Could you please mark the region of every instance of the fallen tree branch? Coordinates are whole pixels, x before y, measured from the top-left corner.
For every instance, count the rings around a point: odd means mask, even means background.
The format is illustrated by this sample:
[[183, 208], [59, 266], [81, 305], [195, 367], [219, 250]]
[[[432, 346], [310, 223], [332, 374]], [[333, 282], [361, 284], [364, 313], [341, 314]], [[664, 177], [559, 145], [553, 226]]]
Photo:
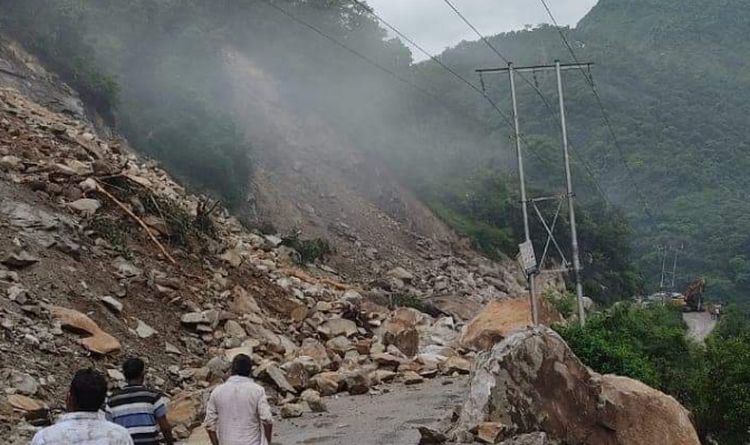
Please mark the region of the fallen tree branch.
[[176, 260], [169, 254], [161, 243], [155, 237], [148, 226], [124, 204], [113, 195], [103, 188], [97, 180], [96, 183], [97, 191], [105, 195], [137, 222], [146, 232], [152, 241], [172, 264], [177, 264]]

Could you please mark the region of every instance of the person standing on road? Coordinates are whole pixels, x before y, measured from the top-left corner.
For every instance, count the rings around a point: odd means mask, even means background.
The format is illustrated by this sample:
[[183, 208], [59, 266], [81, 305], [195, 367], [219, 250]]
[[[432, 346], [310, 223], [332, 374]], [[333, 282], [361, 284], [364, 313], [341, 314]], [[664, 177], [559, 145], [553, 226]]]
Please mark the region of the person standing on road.
[[30, 445], [133, 445], [133, 441], [125, 428], [107, 421], [100, 411], [105, 401], [107, 390], [107, 384], [103, 375], [92, 368], [77, 371], [71, 383], [66, 402], [68, 414], [63, 415], [56, 424], [39, 431], [34, 437]]
[[231, 368], [232, 376], [224, 383], [215, 388], [209, 398], [206, 415], [205, 424], [212, 445], [266, 445], [271, 442], [272, 432], [272, 415], [264, 389], [250, 378], [252, 367], [251, 359], [247, 355], [239, 354], [233, 359]]
[[163, 394], [148, 388], [144, 386], [145, 374], [145, 362], [139, 358], [130, 358], [124, 362], [122, 368], [127, 384], [123, 389], [114, 391], [108, 400], [106, 410], [108, 418], [115, 423], [127, 429], [132, 438], [135, 445], [159, 445], [159, 430], [163, 435], [166, 445], [172, 445], [174, 442], [170, 425], [167, 419], [167, 401]]

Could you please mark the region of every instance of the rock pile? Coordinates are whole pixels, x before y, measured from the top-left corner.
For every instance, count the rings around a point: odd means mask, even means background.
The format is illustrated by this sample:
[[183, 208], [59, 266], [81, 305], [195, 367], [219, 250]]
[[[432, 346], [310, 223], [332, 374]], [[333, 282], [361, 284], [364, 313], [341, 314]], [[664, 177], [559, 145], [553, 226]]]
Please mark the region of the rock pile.
[[[383, 272], [379, 279], [356, 282], [324, 264], [296, 265], [292, 260], [297, 257], [277, 236], [250, 232], [235, 218], [205, 197], [190, 195], [153, 162], [140, 160], [122, 140], [102, 140], [89, 122], [39, 106], [14, 90], [0, 88], [0, 304], [0, 357], [3, 364], [29, 372], [22, 377], [0, 374], [0, 436], [10, 438], [8, 443], [25, 443], [34, 426], [49, 421], [49, 407], [59, 412], [70, 373], [84, 361], [105, 370], [115, 386], [123, 382], [116, 365], [128, 354], [147, 356], [153, 385], [172, 395], [171, 415], [178, 437], [188, 437], [200, 423], [209, 389], [222, 380], [234, 355], [245, 353], [255, 361], [255, 377], [264, 384], [282, 417], [326, 410], [323, 397], [339, 393], [366, 394], [393, 380], [413, 385], [438, 375], [469, 374], [473, 355], [457, 344], [462, 324], [474, 316], [487, 301], [523, 291], [510, 266], [499, 266], [484, 259], [425, 254], [429, 261], [398, 266], [393, 259], [372, 259]], [[423, 310], [401, 307], [405, 303]]]
[[[558, 335], [548, 328], [534, 328], [514, 334], [478, 357], [475, 370], [472, 376], [470, 392], [457, 423], [451, 432], [452, 437], [461, 442], [472, 442], [475, 438], [485, 443], [544, 444], [550, 438], [565, 443], [600, 445], [673, 444], [700, 444], [687, 410], [674, 399], [635, 380], [609, 375], [600, 375], [586, 368]], [[549, 438], [540, 436], [543, 431]]]

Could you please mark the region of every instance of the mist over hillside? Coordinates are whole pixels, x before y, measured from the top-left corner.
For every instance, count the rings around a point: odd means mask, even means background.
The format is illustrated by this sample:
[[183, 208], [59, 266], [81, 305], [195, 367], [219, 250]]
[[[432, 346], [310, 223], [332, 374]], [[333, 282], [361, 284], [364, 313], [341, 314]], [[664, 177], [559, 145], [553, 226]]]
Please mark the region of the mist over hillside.
[[[408, 48], [388, 35], [365, 9], [352, 2], [193, 1], [189, 3], [149, 0], [135, 2], [34, 0], [23, 2], [2, 1], [1, 31], [26, 43], [70, 83], [83, 92], [88, 104], [115, 123], [135, 145], [196, 186], [225, 198], [240, 213], [251, 214], [253, 166], [264, 159], [259, 153], [273, 151], [274, 137], [266, 120], [271, 114], [258, 99], [255, 126], [239, 118], [227, 58], [236, 53], [248, 58], [278, 94], [277, 105], [300, 116], [312, 116], [335, 133], [338, 141], [365, 157], [361, 168], [384, 167], [415, 192], [434, 212], [490, 255], [514, 255], [521, 233], [510, 128], [483, 98], [432, 61], [415, 64]], [[743, 297], [750, 279], [747, 183], [747, 76], [744, 35], [749, 27], [743, 2], [714, 3], [634, 1], [601, 1], [575, 30], [564, 30], [580, 60], [594, 62], [593, 75], [620, 146], [615, 145], [583, 75], [566, 73], [567, 109], [574, 155], [575, 188], [579, 199], [586, 293], [606, 302], [654, 289], [662, 258], [659, 248], [684, 246], [679, 262], [678, 289], [698, 275], [708, 278], [710, 294], [720, 299]], [[560, 192], [563, 187], [558, 123], [529, 85], [519, 83], [521, 124], [528, 145], [528, 176], [535, 195]], [[491, 42], [518, 65], [572, 60], [555, 27], [543, 27], [491, 37]], [[464, 42], [440, 55], [442, 62], [477, 84], [474, 69], [503, 63], [480, 42]], [[505, 111], [510, 108], [506, 78], [487, 78], [488, 93]], [[553, 77], [541, 73], [532, 80], [553, 105], [557, 103]], [[537, 245], [543, 245], [543, 228], [536, 222]], [[597, 194], [599, 185], [613, 205]]]
[[[708, 293], [719, 299], [744, 298], [749, 290], [747, 253], [750, 248], [747, 189], [750, 158], [747, 148], [748, 79], [747, 41], [741, 37], [750, 29], [746, 2], [601, 1], [580, 23], [578, 28], [563, 31], [580, 60], [595, 63], [592, 73], [619, 142], [618, 149], [604, 124], [595, 97], [580, 72], [566, 74], [567, 111], [572, 143], [577, 152], [578, 167], [585, 160], [611, 200], [625, 210], [635, 229], [632, 239], [638, 263], [651, 290], [658, 282], [664, 244], [670, 247], [670, 262], [674, 251], [684, 246], [678, 259], [678, 289], [699, 275], [708, 278]], [[555, 59], [573, 63], [572, 57], [555, 28], [543, 26], [537, 29], [498, 35], [489, 40], [517, 64], [548, 63]], [[529, 148], [551, 158], [558, 133], [542, 102], [528, 86], [521, 84], [521, 125], [531, 141], [538, 137], [545, 141]], [[440, 56], [449, 65], [459, 67], [463, 73], [477, 67], [501, 64], [481, 42], [463, 43]], [[502, 104], [508, 103], [507, 78], [488, 80], [491, 93]], [[556, 99], [554, 78], [540, 75], [533, 80], [549, 98]], [[542, 166], [531, 171], [531, 181], [545, 181], [550, 170]], [[577, 177], [585, 177], [587, 172], [579, 168]], [[579, 186], [578, 192], [595, 193]]]

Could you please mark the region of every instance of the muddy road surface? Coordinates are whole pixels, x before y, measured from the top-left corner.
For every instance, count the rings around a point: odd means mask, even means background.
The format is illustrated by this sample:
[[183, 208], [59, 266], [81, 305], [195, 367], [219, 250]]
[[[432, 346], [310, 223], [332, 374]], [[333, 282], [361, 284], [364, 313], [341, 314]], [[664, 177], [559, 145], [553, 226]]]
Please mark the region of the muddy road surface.
[[415, 386], [394, 385], [387, 388], [389, 392], [377, 395], [355, 396], [343, 396], [336, 398], [325, 398], [329, 412], [318, 414], [307, 414], [297, 419], [285, 419], [277, 421], [272, 445], [292, 445], [305, 444], [330, 445], [417, 445], [420, 436], [417, 430], [419, 426], [433, 426], [450, 416], [453, 409], [461, 405], [468, 389], [468, 377], [458, 378], [437, 378]]
[[689, 313], [684, 313], [683, 318], [688, 326], [688, 337], [699, 342], [703, 342], [713, 330], [716, 326], [717, 320], [711, 317], [711, 315], [707, 312], [691, 312]]

